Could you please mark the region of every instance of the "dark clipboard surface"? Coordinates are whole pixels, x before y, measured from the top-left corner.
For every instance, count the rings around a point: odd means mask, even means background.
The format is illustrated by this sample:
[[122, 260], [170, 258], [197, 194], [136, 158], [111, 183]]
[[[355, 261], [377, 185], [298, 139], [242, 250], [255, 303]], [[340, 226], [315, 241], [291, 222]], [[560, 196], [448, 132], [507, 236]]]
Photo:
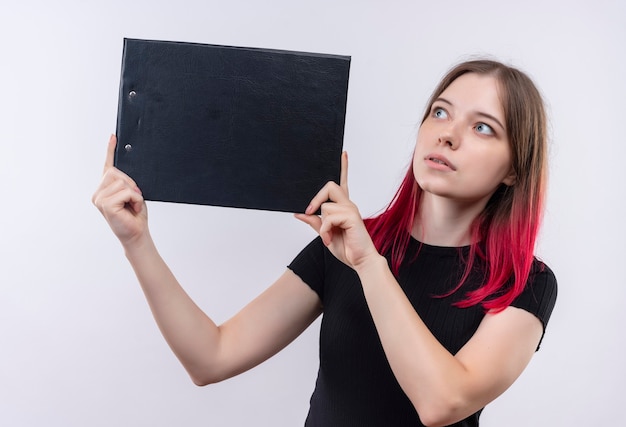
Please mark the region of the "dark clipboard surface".
[[173, 202], [291, 212], [303, 212], [314, 195], [328, 180], [339, 182], [340, 164], [345, 120], [350, 57], [276, 50], [148, 40], [124, 39], [117, 123], [118, 144], [114, 164], [136, 181], [146, 200]]

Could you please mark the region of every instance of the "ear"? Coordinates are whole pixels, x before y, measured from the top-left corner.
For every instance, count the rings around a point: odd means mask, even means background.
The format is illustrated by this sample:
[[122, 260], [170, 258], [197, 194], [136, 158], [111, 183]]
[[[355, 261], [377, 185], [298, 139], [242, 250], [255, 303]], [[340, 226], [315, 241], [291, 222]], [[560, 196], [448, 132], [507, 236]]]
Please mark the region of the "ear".
[[508, 175], [503, 179], [502, 183], [510, 187], [511, 186], [512, 186], [516, 183], [516, 179], [517, 177], [515, 172], [512, 167]]

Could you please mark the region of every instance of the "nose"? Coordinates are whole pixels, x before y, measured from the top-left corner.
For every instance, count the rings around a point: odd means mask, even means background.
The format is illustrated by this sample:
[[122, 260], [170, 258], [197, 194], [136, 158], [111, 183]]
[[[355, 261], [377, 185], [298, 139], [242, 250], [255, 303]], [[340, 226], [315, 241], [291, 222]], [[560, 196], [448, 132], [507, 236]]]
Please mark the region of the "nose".
[[457, 149], [460, 143], [460, 137], [458, 133], [453, 124], [449, 124], [448, 126], [444, 127], [441, 131], [438, 139], [438, 143], [443, 145], [447, 145], [449, 147], [454, 150]]

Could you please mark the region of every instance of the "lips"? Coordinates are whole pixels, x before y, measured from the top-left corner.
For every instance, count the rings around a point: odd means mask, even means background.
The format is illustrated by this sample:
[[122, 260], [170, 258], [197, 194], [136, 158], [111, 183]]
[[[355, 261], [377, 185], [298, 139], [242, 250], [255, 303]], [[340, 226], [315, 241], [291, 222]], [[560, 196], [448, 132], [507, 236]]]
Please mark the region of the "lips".
[[456, 168], [447, 158], [441, 155], [437, 154], [430, 154], [425, 157], [425, 160], [441, 166], [446, 167], [454, 171]]

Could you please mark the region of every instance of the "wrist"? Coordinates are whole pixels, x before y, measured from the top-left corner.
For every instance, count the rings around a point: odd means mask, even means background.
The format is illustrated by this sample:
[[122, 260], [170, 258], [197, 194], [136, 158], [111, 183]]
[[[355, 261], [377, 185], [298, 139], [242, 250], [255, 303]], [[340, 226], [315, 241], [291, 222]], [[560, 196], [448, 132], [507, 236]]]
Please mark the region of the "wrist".
[[147, 232], [126, 241], [122, 242], [126, 257], [132, 262], [136, 258], [140, 257], [149, 251], [155, 250], [156, 248], [150, 234]]
[[378, 271], [389, 268], [386, 258], [381, 255], [375, 250], [372, 254], [366, 257], [361, 260], [358, 265], [353, 266], [354, 269], [360, 277], [362, 277], [373, 272]]

